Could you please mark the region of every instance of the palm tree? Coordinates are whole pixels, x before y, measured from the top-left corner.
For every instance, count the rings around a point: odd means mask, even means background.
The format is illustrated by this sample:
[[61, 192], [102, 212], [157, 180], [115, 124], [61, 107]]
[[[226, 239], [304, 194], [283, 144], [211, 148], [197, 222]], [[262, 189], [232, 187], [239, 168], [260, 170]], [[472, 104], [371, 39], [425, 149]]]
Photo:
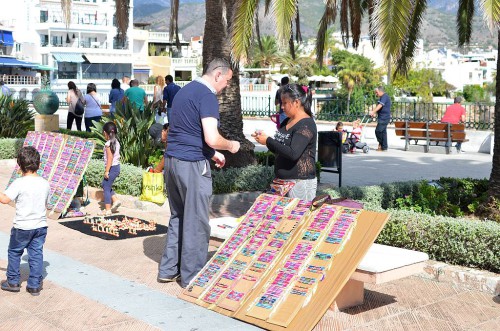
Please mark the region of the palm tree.
[[357, 58], [353, 57], [349, 57], [339, 64], [340, 70], [337, 75], [342, 81], [348, 92], [347, 107], [347, 112], [349, 115], [350, 101], [352, 92], [356, 86], [363, 85], [366, 81], [365, 73], [363, 65], [357, 61]]
[[282, 55], [280, 51], [275, 37], [266, 35], [260, 38], [260, 41], [256, 47], [253, 47], [253, 53], [251, 57], [251, 62], [262, 68], [266, 67], [273, 66], [280, 62], [282, 58]]

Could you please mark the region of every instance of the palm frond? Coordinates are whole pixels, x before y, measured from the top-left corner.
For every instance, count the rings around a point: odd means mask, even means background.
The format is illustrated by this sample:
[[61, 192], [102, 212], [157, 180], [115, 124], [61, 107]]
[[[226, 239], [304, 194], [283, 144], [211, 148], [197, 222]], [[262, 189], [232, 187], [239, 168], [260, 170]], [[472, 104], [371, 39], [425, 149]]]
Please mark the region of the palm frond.
[[462, 46], [466, 44], [469, 44], [472, 32], [472, 24], [474, 17], [475, 8], [474, 4], [474, 0], [459, 0], [459, 7], [457, 11], [456, 23], [459, 42], [459, 46]]
[[68, 29], [71, 22], [71, 10], [72, 0], [61, 0], [61, 5], [64, 23], [65, 23], [66, 29]]
[[350, 0], [349, 4], [350, 22], [350, 27], [352, 34], [352, 45], [356, 50], [359, 45], [359, 43], [361, 32], [361, 22], [363, 14], [363, 10], [361, 0]]
[[297, 0], [273, 0], [272, 11], [276, 19], [276, 28], [278, 41], [283, 44], [289, 42], [291, 34], [292, 23], [297, 11]]
[[172, 0], [170, 1], [171, 5], [170, 27], [170, 41], [173, 41], [175, 38], [177, 50], [180, 50], [180, 43], [178, 31], [178, 18], [179, 4], [179, 0]]
[[298, 43], [302, 42], [302, 38], [300, 26], [300, 15], [298, 5], [297, 3], [297, 12], [295, 21], [296, 35], [296, 42]]
[[316, 60], [320, 67], [322, 67], [325, 48], [326, 34], [328, 30], [328, 26], [334, 22], [336, 18], [337, 12], [337, 0], [328, 0], [326, 3], [325, 10], [319, 24], [317, 36], [316, 47]]
[[487, 26], [492, 33], [496, 29], [500, 29], [500, 1], [496, 0], [479, 0], [479, 7], [483, 13], [483, 17]]
[[258, 0], [241, 0], [237, 5], [233, 19], [231, 44], [234, 58], [239, 58], [244, 55], [247, 55], [249, 50], [253, 31], [253, 25], [255, 21], [254, 19], [257, 8]]
[[420, 37], [421, 26], [424, 18], [424, 14], [427, 7], [427, 0], [415, 0], [414, 7], [412, 12], [411, 19], [406, 37], [403, 41], [401, 50], [398, 56], [395, 60], [397, 62], [396, 69], [393, 75], [400, 74], [405, 75], [409, 70], [411, 66], [415, 53], [416, 47], [418, 44], [418, 40]]
[[348, 48], [348, 43], [350, 35], [349, 28], [349, 0], [341, 0], [340, 11], [340, 23], [342, 38], [343, 43], [345, 48]]
[[369, 30], [369, 34], [372, 47], [375, 48], [376, 42], [376, 32], [374, 29], [374, 23], [373, 23], [375, 8], [375, 1], [373, 0], [365, 0], [363, 4], [363, 5], [366, 9], [368, 12]]
[[373, 23], [374, 32], [375, 30], [379, 38], [385, 59], [396, 58], [401, 53], [402, 41], [404, 41], [408, 34], [408, 29], [411, 22], [411, 16], [413, 12], [413, 6], [414, 0], [400, 0], [396, 1], [392, 0], [380, 0], [375, 8]]
[[265, 0], [265, 16], [267, 16], [269, 12], [270, 7], [272, 2], [272, 0]]

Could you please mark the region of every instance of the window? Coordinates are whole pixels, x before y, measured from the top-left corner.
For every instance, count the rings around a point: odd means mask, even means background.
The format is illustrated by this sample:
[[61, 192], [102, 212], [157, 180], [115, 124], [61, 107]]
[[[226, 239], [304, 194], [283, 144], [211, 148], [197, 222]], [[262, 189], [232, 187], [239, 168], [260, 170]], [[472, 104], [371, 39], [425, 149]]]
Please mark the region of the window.
[[49, 36], [47, 35], [42, 34], [41, 36], [40, 34], [40, 42], [42, 47], [44, 47], [48, 45], [49, 41]]
[[48, 10], [41, 10], [40, 13], [40, 23], [44, 23], [48, 21]]

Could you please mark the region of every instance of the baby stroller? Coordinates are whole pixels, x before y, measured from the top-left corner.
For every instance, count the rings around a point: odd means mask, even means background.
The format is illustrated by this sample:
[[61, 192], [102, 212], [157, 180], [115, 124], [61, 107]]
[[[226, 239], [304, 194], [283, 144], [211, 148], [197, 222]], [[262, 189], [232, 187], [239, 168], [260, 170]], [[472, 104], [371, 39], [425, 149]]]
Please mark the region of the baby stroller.
[[358, 120], [353, 123], [353, 128], [351, 132], [348, 132], [348, 136], [344, 144], [343, 148], [345, 153], [349, 152], [354, 153], [356, 149], [361, 149], [364, 153], [368, 153], [370, 150], [369, 146], [364, 142], [361, 141], [362, 136], [363, 132], [363, 124], [368, 123], [369, 117], [367, 121], [367, 116], [363, 116], [362, 120]]

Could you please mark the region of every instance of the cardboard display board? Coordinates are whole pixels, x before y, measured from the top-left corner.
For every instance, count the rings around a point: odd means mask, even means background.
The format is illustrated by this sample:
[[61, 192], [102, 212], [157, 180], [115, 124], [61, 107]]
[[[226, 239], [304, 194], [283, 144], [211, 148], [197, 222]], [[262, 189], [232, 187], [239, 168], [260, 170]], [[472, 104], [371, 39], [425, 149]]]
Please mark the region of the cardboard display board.
[[[92, 141], [71, 136], [50, 132], [35, 132], [29, 131], [24, 142], [24, 146], [32, 146], [36, 148], [40, 154], [40, 167], [37, 174], [49, 181], [50, 187], [49, 201], [47, 207], [49, 218], [56, 219], [68, 208], [85, 171], [94, 149], [94, 144]], [[19, 167], [17, 163], [7, 187], [17, 178], [21, 176]]]
[[326, 204], [310, 212], [310, 203], [296, 199], [264, 194], [259, 196], [232, 235], [220, 248], [180, 297], [229, 316], [272, 330], [311, 330], [335, 299], [388, 219], [388, 214], [368, 212], [361, 210]]

